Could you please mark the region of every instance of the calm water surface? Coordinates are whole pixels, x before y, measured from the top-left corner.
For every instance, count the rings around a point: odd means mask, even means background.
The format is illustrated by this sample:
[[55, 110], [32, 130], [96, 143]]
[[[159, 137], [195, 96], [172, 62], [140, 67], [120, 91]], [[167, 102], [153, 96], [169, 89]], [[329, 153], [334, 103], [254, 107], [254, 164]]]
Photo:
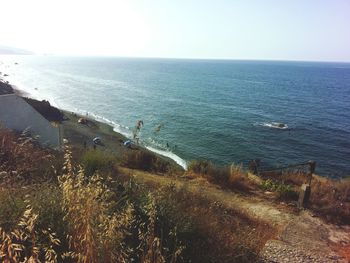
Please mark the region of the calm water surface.
[[[8, 80], [36, 97], [49, 100], [59, 107], [83, 113], [87, 112], [112, 123], [116, 130], [130, 136], [137, 120], [144, 120], [144, 126], [141, 133], [141, 139], [146, 146], [171, 157], [183, 165], [188, 161], [194, 159], [208, 159], [218, 164], [225, 164], [233, 162], [246, 164], [249, 160], [259, 158], [268, 166], [278, 166], [311, 160], [317, 161], [316, 173], [323, 175], [333, 177], [350, 175], [350, 64], [338, 63], [241, 61], [103, 58], [24, 56], [2, 56], [0, 60], [0, 71], [9, 74]], [[289, 128], [277, 129], [274, 123], [284, 123]]]

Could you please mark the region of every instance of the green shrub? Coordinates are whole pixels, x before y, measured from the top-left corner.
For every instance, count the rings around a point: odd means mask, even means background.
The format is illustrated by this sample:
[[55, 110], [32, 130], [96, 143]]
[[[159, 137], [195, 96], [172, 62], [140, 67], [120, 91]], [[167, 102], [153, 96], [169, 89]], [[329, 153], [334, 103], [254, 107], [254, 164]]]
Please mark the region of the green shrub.
[[105, 172], [109, 173], [110, 172], [117, 173], [116, 158], [111, 154], [105, 151], [97, 150], [87, 150], [83, 155], [81, 159], [81, 161], [85, 171], [86, 176], [91, 176], [97, 171], [99, 171], [103, 173]]
[[297, 200], [298, 198], [298, 193], [294, 190], [292, 186], [284, 184], [280, 184], [280, 185], [277, 190], [278, 196], [280, 199], [285, 200]]
[[298, 198], [298, 193], [294, 190], [292, 186], [282, 183], [278, 183], [274, 182], [270, 179], [269, 179], [262, 182], [261, 187], [264, 190], [276, 192], [278, 194], [278, 198], [284, 200], [297, 200]]

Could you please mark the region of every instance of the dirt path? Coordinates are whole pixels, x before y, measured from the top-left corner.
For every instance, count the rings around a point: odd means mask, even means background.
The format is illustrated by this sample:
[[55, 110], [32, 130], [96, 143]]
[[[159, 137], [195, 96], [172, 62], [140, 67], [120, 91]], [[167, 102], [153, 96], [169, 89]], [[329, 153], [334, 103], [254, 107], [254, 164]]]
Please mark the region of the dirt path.
[[[295, 212], [285, 204], [279, 204], [268, 201], [267, 198], [260, 198], [254, 195], [247, 196], [229, 191], [225, 191], [200, 179], [190, 180], [165, 176], [161, 176], [139, 171], [127, 169], [123, 169], [125, 173], [136, 178], [136, 180], [146, 183], [156, 185], [166, 185], [173, 182], [178, 188], [184, 188], [193, 193], [202, 195], [226, 207], [240, 212], [252, 218], [268, 223], [276, 229], [278, 233], [274, 240], [269, 240], [261, 251], [261, 255], [265, 260], [265, 262], [350, 262], [350, 228], [340, 227], [324, 223], [324, 222], [307, 211]], [[83, 145], [84, 140], [88, 142], [88, 147], [92, 147], [91, 140], [96, 136], [100, 136], [106, 145], [102, 148], [112, 152], [117, 156], [121, 156], [129, 150], [121, 145], [121, 141], [126, 140], [123, 136], [113, 132], [111, 126], [93, 121], [91, 126], [77, 124], [78, 117], [68, 113], [71, 120], [64, 122], [65, 134], [72, 143]], [[346, 260], [343, 256], [347, 256]]]
[[274, 239], [267, 242], [261, 253], [264, 262], [350, 262], [345, 256], [350, 250], [350, 227], [341, 227], [325, 223], [320, 219], [311, 214], [308, 210], [296, 213], [285, 205], [279, 205], [268, 201], [264, 199], [252, 196], [246, 196], [229, 191], [224, 191], [202, 180], [192, 180], [190, 181], [180, 178], [175, 179], [167, 176], [161, 176], [139, 171], [127, 169], [123, 169], [123, 172], [132, 176], [137, 180], [141, 182], [162, 185], [173, 183], [179, 188], [184, 188], [194, 193], [203, 195], [210, 199], [220, 203], [229, 209], [239, 211], [252, 218], [266, 222], [276, 228], [279, 234]]

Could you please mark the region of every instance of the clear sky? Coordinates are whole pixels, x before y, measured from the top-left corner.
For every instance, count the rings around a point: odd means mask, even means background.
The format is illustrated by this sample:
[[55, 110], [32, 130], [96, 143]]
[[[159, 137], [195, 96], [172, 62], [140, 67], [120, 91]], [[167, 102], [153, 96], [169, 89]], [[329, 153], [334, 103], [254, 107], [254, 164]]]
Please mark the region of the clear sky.
[[350, 0], [128, 0], [0, 0], [0, 45], [11, 46], [30, 50], [39, 53], [45, 53], [79, 55], [190, 58], [262, 59], [340, 61], [350, 61]]

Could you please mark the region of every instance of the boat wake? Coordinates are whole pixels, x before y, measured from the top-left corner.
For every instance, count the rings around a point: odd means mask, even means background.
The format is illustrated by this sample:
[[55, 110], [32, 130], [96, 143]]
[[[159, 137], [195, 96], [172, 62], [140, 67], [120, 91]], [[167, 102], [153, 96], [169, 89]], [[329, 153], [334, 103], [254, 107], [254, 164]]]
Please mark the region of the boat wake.
[[275, 122], [267, 123], [267, 122], [265, 123], [260, 123], [260, 126], [276, 129], [279, 129], [284, 130], [289, 128], [287, 124], [283, 123]]

